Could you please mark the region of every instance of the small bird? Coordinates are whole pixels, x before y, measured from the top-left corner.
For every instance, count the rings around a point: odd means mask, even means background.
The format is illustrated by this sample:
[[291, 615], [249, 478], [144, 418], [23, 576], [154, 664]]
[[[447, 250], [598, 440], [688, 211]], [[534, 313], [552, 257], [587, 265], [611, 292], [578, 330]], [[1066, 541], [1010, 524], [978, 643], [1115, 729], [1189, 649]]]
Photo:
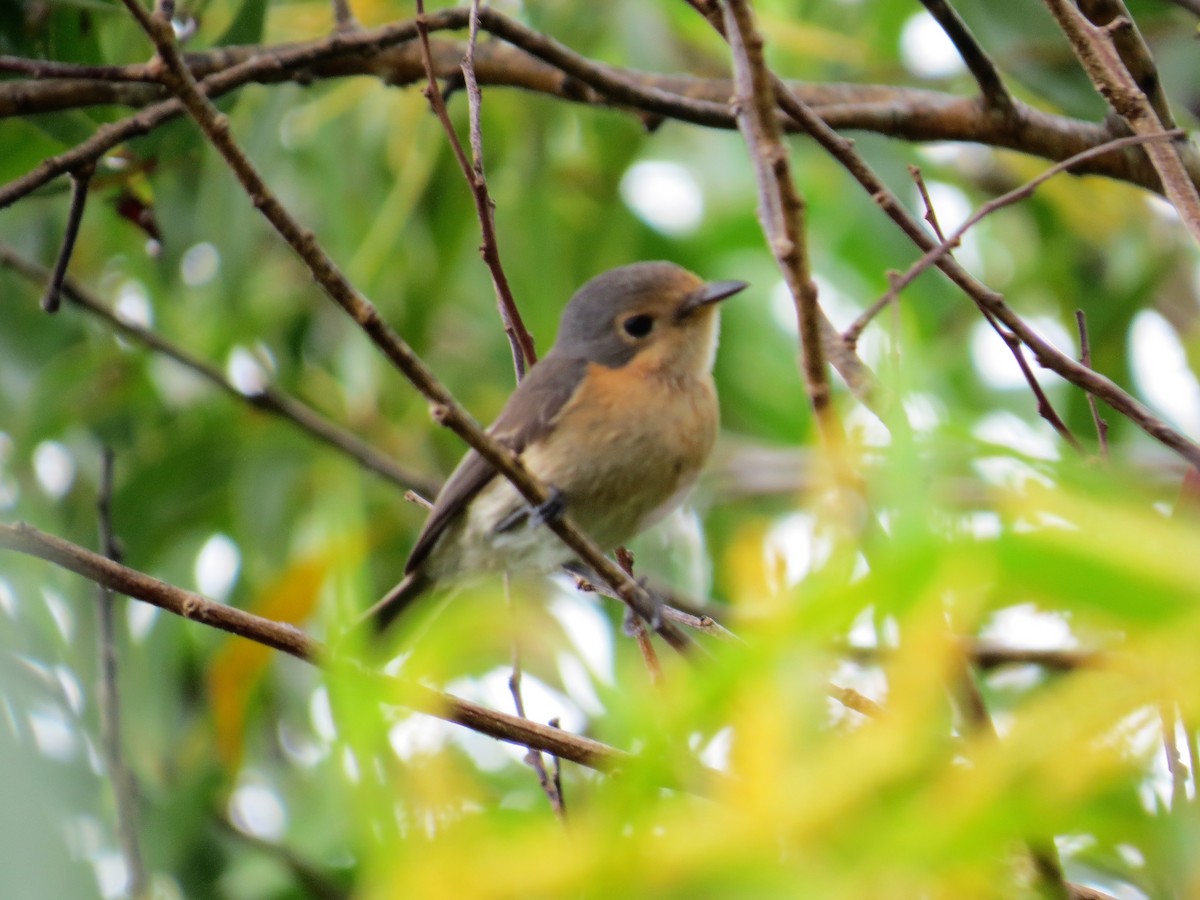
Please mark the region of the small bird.
[[517, 490], [473, 449], [467, 453], [440, 492], [407, 561], [404, 579], [362, 617], [382, 631], [407, 605], [435, 585], [471, 574], [493, 571], [553, 570], [574, 560], [571, 552], [543, 523], [564, 511], [605, 550], [612, 550], [659, 521], [682, 501], [710, 454], [718, 429], [718, 404], [711, 373], [718, 339], [718, 303], [748, 287], [743, 281], [706, 282], [675, 264], [659, 261], [627, 265], [596, 276], [581, 287], [565, 308], [554, 348], [528, 371], [489, 430], [493, 437], [519, 454], [527, 468], [551, 488], [552, 499], [533, 509]]

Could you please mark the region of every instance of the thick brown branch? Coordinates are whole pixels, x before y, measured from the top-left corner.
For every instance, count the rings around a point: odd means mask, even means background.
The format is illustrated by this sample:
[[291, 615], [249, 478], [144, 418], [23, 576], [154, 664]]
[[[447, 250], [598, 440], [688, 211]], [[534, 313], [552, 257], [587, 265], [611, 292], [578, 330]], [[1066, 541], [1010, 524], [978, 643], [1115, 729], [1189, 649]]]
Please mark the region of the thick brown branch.
[[[879, 85], [789, 83], [789, 88], [835, 129], [871, 131], [909, 141], [968, 141], [1011, 149], [1057, 161], [1112, 137], [1103, 126], [1041, 112], [1017, 100], [1010, 114], [1000, 115], [979, 100], [930, 91]], [[735, 128], [737, 124], [726, 103], [733, 90], [729, 80], [647, 74], [594, 63], [486, 8], [481, 11], [481, 27], [514, 42], [512, 46], [497, 41], [477, 48], [475, 69], [480, 84], [517, 87], [584, 104], [618, 106], [712, 127]], [[213, 98], [245, 84], [369, 75], [400, 86], [425, 80], [414, 24], [408, 20], [368, 31], [340, 33], [304, 44], [223, 48], [187, 55], [186, 61], [198, 80], [221, 75], [205, 84], [206, 93]], [[51, 81], [23, 80], [0, 82], [0, 118], [106, 104], [145, 107], [169, 97], [148, 66], [81, 67], [4, 57], [0, 62], [35, 79], [40, 67], [52, 67]], [[1143, 153], [1132, 151], [1092, 162], [1084, 170], [1160, 190], [1158, 178]], [[455, 75], [465, 52], [463, 45], [438, 40], [431, 44], [439, 77]], [[131, 129], [110, 126], [110, 147], [153, 128], [182, 111], [176, 105]], [[450, 9], [429, 15], [429, 31], [467, 27], [468, 13], [463, 9]], [[1200, 181], [1200, 166], [1188, 161], [1189, 173]], [[619, 97], [609, 92], [614, 83], [621, 86]], [[48, 173], [48, 177], [60, 176], [69, 166]], [[12, 201], [0, 191], [0, 207]], [[794, 122], [786, 121], [787, 130], [800, 130]], [[48, 172], [33, 170], [46, 180]]]

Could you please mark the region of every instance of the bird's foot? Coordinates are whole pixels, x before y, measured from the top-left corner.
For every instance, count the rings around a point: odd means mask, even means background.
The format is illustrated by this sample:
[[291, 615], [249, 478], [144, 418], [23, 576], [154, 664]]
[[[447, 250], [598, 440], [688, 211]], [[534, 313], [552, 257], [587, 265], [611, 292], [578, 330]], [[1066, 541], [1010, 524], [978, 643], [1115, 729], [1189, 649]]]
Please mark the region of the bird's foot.
[[548, 499], [534, 508], [530, 520], [530, 526], [535, 528], [545, 524], [549, 524], [561, 518], [565, 512], [566, 504], [562, 491], [551, 485]]
[[561, 490], [551, 485], [548, 499], [541, 504], [520, 506], [504, 517], [493, 529], [495, 533], [505, 533], [527, 522], [531, 528], [536, 528], [544, 524], [550, 523], [560, 518], [565, 511], [565, 500]]

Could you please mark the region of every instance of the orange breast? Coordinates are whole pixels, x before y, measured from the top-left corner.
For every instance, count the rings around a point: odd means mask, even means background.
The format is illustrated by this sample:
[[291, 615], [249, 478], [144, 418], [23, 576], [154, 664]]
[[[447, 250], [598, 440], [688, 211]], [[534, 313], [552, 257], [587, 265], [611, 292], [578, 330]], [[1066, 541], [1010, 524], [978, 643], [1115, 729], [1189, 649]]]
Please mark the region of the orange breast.
[[635, 360], [621, 369], [590, 365], [583, 386], [563, 410], [552, 435], [526, 450], [524, 460], [537, 475], [563, 491], [569, 513], [608, 550], [626, 541], [670, 511], [692, 485], [712, 450], [718, 426], [718, 410], [711, 376], [667, 375], [655, 359]]

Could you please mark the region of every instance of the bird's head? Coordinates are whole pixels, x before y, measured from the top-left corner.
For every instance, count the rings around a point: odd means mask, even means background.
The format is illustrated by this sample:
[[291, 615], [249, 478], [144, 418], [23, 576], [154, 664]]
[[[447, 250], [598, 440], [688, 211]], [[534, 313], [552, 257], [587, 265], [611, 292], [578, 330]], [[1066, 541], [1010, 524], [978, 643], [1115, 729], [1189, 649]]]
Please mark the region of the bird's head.
[[577, 291], [563, 313], [555, 350], [612, 368], [620, 368], [634, 360], [678, 375], [703, 375], [711, 371], [717, 336], [717, 303], [748, 287], [744, 281], [724, 281], [707, 283], [685, 269], [669, 262], [643, 262], [617, 268], [592, 278]]

